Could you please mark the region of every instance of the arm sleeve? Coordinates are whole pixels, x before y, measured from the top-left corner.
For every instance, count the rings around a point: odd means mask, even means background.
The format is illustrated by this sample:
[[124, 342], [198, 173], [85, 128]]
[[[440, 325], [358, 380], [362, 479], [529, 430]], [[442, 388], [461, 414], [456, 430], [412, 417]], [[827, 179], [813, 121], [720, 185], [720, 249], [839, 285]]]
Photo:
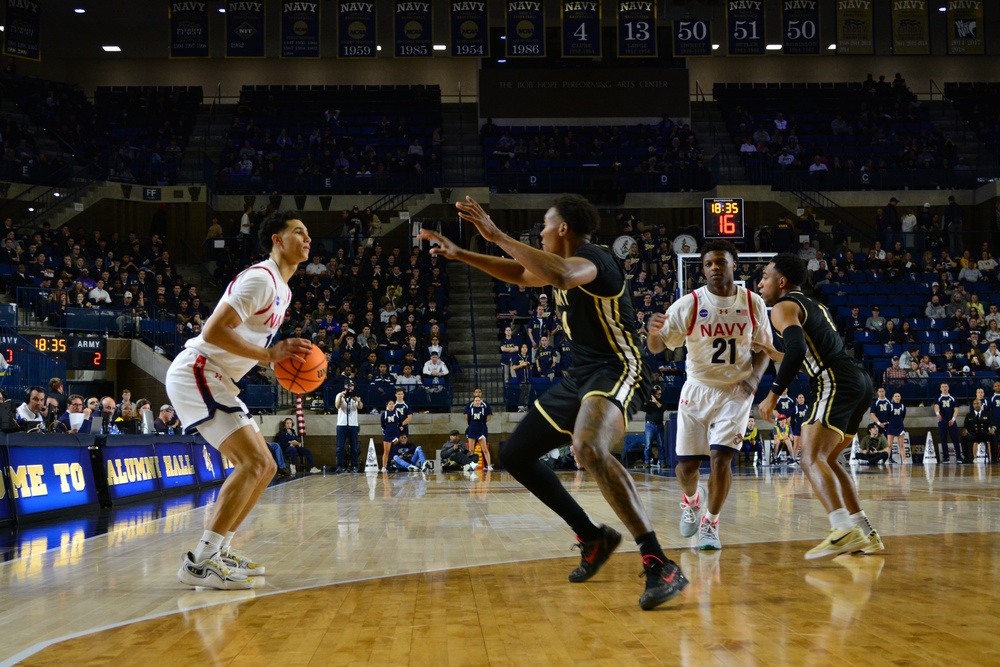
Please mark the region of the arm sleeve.
[[806, 343], [802, 326], [794, 325], [785, 329], [783, 333], [783, 340], [785, 351], [784, 359], [781, 363], [771, 388], [772, 392], [779, 395], [784, 391], [797, 376], [805, 359], [806, 351]]

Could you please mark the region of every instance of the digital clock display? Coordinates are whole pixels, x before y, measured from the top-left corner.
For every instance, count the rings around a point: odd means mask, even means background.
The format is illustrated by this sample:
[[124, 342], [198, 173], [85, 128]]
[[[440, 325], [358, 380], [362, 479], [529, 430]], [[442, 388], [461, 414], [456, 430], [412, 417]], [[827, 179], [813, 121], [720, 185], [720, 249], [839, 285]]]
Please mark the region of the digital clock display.
[[704, 198], [703, 203], [703, 236], [707, 239], [713, 238], [732, 239], [744, 239], [744, 200], [740, 198]]

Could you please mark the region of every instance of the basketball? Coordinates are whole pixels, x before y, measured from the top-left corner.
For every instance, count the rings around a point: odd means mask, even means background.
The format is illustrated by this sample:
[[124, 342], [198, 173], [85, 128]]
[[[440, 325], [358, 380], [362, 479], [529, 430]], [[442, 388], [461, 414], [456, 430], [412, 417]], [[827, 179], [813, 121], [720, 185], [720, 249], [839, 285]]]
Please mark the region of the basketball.
[[327, 360], [324, 353], [317, 346], [313, 346], [304, 362], [300, 361], [292, 356], [276, 363], [274, 369], [276, 378], [279, 384], [292, 393], [301, 394], [312, 392], [321, 386], [326, 378]]

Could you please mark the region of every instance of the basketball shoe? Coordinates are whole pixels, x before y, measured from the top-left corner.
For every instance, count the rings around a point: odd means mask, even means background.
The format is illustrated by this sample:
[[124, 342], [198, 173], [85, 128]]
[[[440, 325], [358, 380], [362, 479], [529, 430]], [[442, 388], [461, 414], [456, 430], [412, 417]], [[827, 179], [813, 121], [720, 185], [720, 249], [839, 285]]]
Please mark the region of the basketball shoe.
[[217, 554], [201, 562], [195, 562], [192, 552], [188, 552], [185, 556], [178, 574], [178, 578], [182, 583], [192, 586], [213, 588], [221, 590], [243, 590], [252, 588], [254, 584], [253, 578], [226, 565]]
[[638, 601], [642, 610], [650, 610], [676, 597], [689, 583], [678, 565], [667, 558], [665, 563], [655, 556], [648, 555], [643, 557], [644, 572], [639, 575], [646, 577], [646, 589]]
[[869, 545], [869, 540], [859, 528], [852, 526], [849, 530], [831, 529], [827, 537], [817, 546], [806, 553], [805, 558], [810, 560], [817, 559], [830, 558], [845, 553], [851, 553]]
[[867, 544], [864, 546], [854, 551], [855, 554], [873, 554], [879, 552], [884, 551], [885, 547], [879, 535], [875, 529], [872, 529], [866, 536]]
[[698, 544], [699, 550], [704, 551], [714, 551], [721, 550], [722, 546], [718, 536], [718, 523], [709, 520], [705, 517], [702, 517], [699, 531]]
[[579, 566], [571, 572], [568, 578], [570, 582], [577, 583], [584, 582], [596, 574], [618, 546], [622, 538], [621, 534], [606, 525], [600, 525], [600, 534], [597, 539], [589, 542], [584, 542], [578, 538], [578, 543], [572, 547], [581, 549], [581, 561]]
[[695, 498], [688, 501], [685, 495], [682, 495], [682, 500], [680, 504], [682, 511], [679, 527], [681, 535], [686, 538], [693, 536], [699, 529], [702, 512], [702, 506], [707, 503], [707, 493], [703, 487], [699, 485]]
[[265, 566], [254, 562], [243, 554], [231, 548], [219, 551], [219, 556], [223, 562], [230, 568], [244, 573], [251, 576], [265, 576]]

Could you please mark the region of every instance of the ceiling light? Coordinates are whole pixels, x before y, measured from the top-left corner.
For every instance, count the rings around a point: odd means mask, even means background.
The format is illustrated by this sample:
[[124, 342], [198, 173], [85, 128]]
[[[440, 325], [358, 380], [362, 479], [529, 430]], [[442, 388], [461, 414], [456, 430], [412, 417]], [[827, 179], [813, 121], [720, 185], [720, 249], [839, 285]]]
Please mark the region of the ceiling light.
[[82, 14], [86, 13], [86, 10], [83, 8], [75, 8], [74, 11], [77, 14]]
[[381, 51], [382, 49], [381, 45], [377, 45], [376, 48], [377, 51]]
[[717, 50], [721, 47], [720, 46], [719, 44], [712, 44], [712, 50]]
[[505, 63], [507, 62], [506, 59], [498, 59], [497, 62], [499, 64]]
[[835, 50], [837, 49], [837, 45], [835, 43], [831, 43], [828, 47], [828, 50]]
[[765, 49], [771, 51], [775, 50], [779, 50], [783, 49], [782, 44], [767, 44]]
[[439, 44], [434, 44], [433, 46], [433, 50], [436, 51], [445, 51], [447, 47], [445, 46], [447, 45]]
[[225, 7], [221, 7], [218, 9], [219, 13], [226, 13], [226, 9]]
[[121, 51], [121, 47], [114, 45], [106, 45], [101, 47], [106, 52], [119, 52]]

